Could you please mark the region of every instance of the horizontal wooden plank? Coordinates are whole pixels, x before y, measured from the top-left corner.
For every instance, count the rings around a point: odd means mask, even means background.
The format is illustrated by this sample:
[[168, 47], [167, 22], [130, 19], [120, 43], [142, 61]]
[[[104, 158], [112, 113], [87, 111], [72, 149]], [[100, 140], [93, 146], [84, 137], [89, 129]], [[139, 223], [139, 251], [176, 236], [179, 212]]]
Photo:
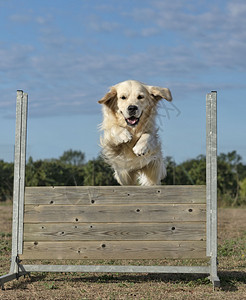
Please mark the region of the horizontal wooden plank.
[[108, 205], [117, 205], [135, 203], [150, 203], [154, 204], [169, 203], [206, 203], [206, 187], [202, 185], [194, 185], [190, 186], [186, 185], [178, 186], [180, 185], [174, 185], [170, 186], [155, 186], [151, 187], [127, 186], [81, 186], [37, 187], [26, 187], [25, 192], [25, 204], [33, 204], [37, 205], [42, 204], [61, 205], [59, 204], [68, 205], [72, 204], [81, 205], [97, 204]]
[[95, 241], [104, 240], [108, 241], [123, 240], [144, 240], [149, 241], [154, 240], [158, 241], [173, 240], [206, 240], [206, 229], [205, 222], [187, 222], [183, 223], [152, 223], [148, 224], [144, 223], [81, 223], [77, 224], [69, 223], [58, 223], [24, 224], [24, 241], [82, 241], [86, 240]]
[[24, 242], [24, 248], [23, 255], [20, 256], [21, 259], [158, 259], [171, 258], [175, 259], [190, 258], [206, 258], [206, 242], [202, 241], [167, 241], [163, 242], [157, 241], [115, 241], [104, 241], [100, 242], [90, 241], [76, 242], [78, 241], [60, 242]]
[[206, 208], [204, 204], [181, 204], [145, 205], [113, 205], [112, 206], [106, 205], [92, 205], [88, 206], [76, 205], [57, 205], [52, 207], [49, 205], [25, 205], [24, 223], [29, 223], [52, 222], [54, 223], [59, 222], [67, 223], [65, 222], [103, 222], [110, 223], [133, 222], [137, 223], [142, 222], [150, 223], [157, 222], [188, 221], [200, 221], [204, 222], [206, 218]]

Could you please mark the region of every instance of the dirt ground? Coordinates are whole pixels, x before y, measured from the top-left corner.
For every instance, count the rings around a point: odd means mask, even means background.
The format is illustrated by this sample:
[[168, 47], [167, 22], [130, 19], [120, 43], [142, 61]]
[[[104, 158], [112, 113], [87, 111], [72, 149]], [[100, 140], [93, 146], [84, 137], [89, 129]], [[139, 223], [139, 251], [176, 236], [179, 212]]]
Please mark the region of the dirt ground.
[[[29, 299], [121, 299], [207, 299], [241, 299], [246, 299], [246, 209], [240, 209], [224, 208], [219, 210], [218, 239], [219, 244], [218, 251], [218, 256], [219, 262], [218, 271], [221, 282], [221, 288], [214, 292], [210, 281], [202, 275], [188, 275], [126, 274], [122, 275], [118, 274], [96, 274], [64, 273], [60, 274], [56, 273], [33, 273], [31, 277], [21, 278], [12, 282], [5, 284], [5, 291], [0, 290], [0, 300]], [[11, 233], [11, 214], [12, 208], [10, 204], [5, 205], [0, 204], [0, 275], [7, 273], [10, 265]], [[159, 264], [164, 263], [159, 260]]]

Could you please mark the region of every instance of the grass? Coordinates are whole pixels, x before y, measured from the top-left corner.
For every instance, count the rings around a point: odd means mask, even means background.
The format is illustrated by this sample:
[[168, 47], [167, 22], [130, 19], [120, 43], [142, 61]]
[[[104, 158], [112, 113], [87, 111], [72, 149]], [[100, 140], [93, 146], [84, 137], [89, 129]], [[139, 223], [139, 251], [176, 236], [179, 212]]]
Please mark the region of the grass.
[[58, 289], [58, 286], [56, 286], [54, 281], [52, 282], [45, 282], [43, 283], [44, 287], [48, 290]]
[[229, 257], [233, 256], [240, 257], [243, 259], [246, 259], [246, 232], [244, 232], [240, 237], [236, 238], [228, 239], [218, 246], [218, 255], [221, 257]]
[[0, 256], [3, 256], [7, 254], [11, 251], [11, 235], [12, 237], [11, 233], [0, 232]]
[[[0, 291], [0, 300], [25, 299], [99, 299], [158, 299], [210, 299], [219, 300], [232, 299], [236, 300], [246, 299], [246, 231], [245, 216], [246, 210], [234, 209], [223, 209], [219, 209], [219, 240], [218, 253], [219, 265], [218, 269], [221, 282], [221, 290], [213, 292], [212, 286], [210, 282], [206, 277], [198, 275], [172, 274], [165, 274], [161, 275], [155, 274], [110, 274], [66, 273], [34, 273], [30, 277], [22, 277], [18, 280], [5, 284], [6, 291]], [[0, 206], [0, 274], [5, 274], [9, 271], [11, 251], [11, 206]], [[170, 263], [170, 261], [160, 260], [145, 261], [146, 264], [160, 265]], [[178, 260], [171, 262], [177, 265], [187, 264], [191, 264], [192, 260]], [[130, 261], [130, 263], [135, 265], [142, 264], [144, 261]], [[118, 260], [109, 260], [109, 264], [119, 264]], [[62, 261], [62, 264], [80, 263], [78, 262]], [[89, 261], [85, 264], [94, 264], [94, 261]], [[99, 263], [103, 264], [105, 261], [100, 260]], [[52, 261], [46, 261], [46, 263], [55, 263]], [[200, 264], [200, 261], [195, 261], [195, 264]]]

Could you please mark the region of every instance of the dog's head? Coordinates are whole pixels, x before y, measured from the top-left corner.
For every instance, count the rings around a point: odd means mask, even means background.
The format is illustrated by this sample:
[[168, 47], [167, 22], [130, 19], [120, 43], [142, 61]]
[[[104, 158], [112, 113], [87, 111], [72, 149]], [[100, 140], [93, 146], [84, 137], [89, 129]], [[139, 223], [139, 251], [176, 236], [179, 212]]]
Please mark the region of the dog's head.
[[114, 112], [123, 117], [127, 125], [133, 127], [137, 126], [142, 116], [148, 110], [156, 106], [158, 101], [163, 98], [169, 101], [173, 100], [169, 88], [164, 88], [146, 85], [134, 80], [129, 80], [120, 83], [112, 87], [108, 93], [100, 100], [98, 102], [107, 106]]

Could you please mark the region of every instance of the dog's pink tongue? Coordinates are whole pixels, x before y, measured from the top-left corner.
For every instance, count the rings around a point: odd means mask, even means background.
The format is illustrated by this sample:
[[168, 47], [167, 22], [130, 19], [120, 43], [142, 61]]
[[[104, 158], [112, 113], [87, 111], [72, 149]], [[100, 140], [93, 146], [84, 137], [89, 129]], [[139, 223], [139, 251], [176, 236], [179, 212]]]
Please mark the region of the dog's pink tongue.
[[136, 118], [130, 117], [132, 118], [128, 118], [127, 121], [132, 125], [133, 125], [137, 122], [137, 118]]

